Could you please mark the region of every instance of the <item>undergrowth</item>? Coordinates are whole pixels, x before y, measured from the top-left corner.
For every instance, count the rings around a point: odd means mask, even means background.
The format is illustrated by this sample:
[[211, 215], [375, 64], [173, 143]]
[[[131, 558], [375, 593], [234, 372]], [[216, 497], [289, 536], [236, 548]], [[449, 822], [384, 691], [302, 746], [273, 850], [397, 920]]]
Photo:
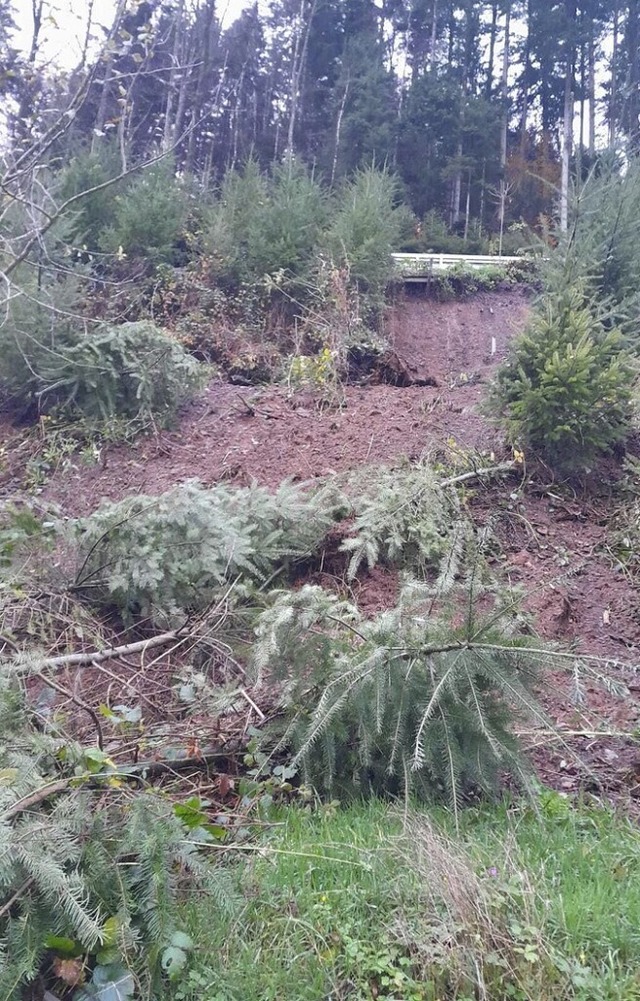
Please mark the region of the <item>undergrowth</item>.
[[[0, 937], [9, 956], [5, 984], [43, 985], [65, 1001], [110, 1001], [110, 989], [140, 1001], [241, 1001], [269, 997], [448, 1001], [495, 997], [523, 1001], [630, 999], [625, 987], [637, 945], [625, 925], [608, 961], [588, 954], [591, 931], [562, 932], [557, 908], [544, 915], [553, 889], [535, 858], [524, 865], [508, 839], [500, 848], [461, 844], [448, 819], [466, 837], [466, 810], [481, 792], [495, 797], [501, 776], [510, 771], [532, 791], [513, 725], [522, 714], [544, 723], [530, 684], [554, 656], [532, 645], [514, 595], [490, 569], [495, 540], [472, 525], [454, 489], [455, 479], [422, 465], [305, 485], [282, 484], [279, 490], [184, 484], [159, 497], [132, 497], [67, 527], [65, 538], [79, 543], [80, 567], [76, 582], [46, 599], [23, 569], [33, 545], [61, 545], [57, 526], [19, 508], [1, 524], [3, 612], [0, 634], [0, 835], [5, 847], [1, 870]], [[145, 788], [159, 752], [169, 771], [177, 760], [171, 741], [161, 741], [131, 699], [135, 676], [146, 715], [157, 659], [145, 657], [150, 625], [177, 627], [185, 659], [166, 662], [159, 683], [163, 721], [177, 721], [187, 762], [201, 757], [198, 741], [181, 735], [193, 712], [239, 767], [209, 783], [234, 802], [231, 814], [181, 786]], [[127, 687], [127, 703], [86, 702], [79, 666], [92, 670], [110, 642], [79, 615], [103, 604], [139, 629], [117, 634], [129, 672], [110, 681]], [[353, 574], [382, 560], [401, 568], [403, 587], [395, 607], [369, 617], [345, 600]], [[322, 565], [329, 538], [345, 558], [341, 593], [296, 582], [296, 571]], [[66, 714], [58, 703], [51, 712], [32, 694], [38, 681], [85, 714], [83, 747], [65, 734]], [[409, 812], [412, 801], [447, 802], [442, 832]], [[570, 827], [562, 800], [540, 801], [545, 823]], [[216, 667], [226, 656], [243, 681], [222, 691]], [[380, 806], [379, 796], [405, 802], [404, 828]], [[299, 803], [298, 813], [281, 814], [286, 801]], [[504, 815], [504, 838], [518, 838]], [[225, 737], [230, 718], [237, 721], [232, 741]], [[343, 812], [336, 799], [362, 804]], [[524, 811], [521, 824], [533, 825], [535, 814]], [[216, 866], [232, 857], [250, 864]], [[215, 653], [202, 655], [204, 635]], [[64, 655], [81, 649], [79, 661]]]
[[186, 966], [193, 943], [185, 932], [179, 911], [180, 901], [192, 892], [211, 896], [219, 913], [232, 906], [235, 894], [227, 874], [208, 863], [200, 848], [215, 840], [206, 830], [190, 827], [169, 799], [125, 785], [108, 755], [99, 747], [81, 747], [69, 741], [62, 730], [42, 714], [38, 726], [30, 725], [26, 702], [16, 676], [0, 673], [0, 995], [6, 1001], [22, 996], [20, 986], [41, 979], [55, 986], [56, 996], [71, 996], [77, 1001], [152, 997], [170, 975]]
[[409, 812], [403, 819], [377, 801], [344, 809], [328, 807], [313, 815], [292, 807], [274, 817], [280, 822], [239, 875], [245, 899], [239, 919], [211, 922], [209, 906], [193, 902], [188, 909], [188, 933], [202, 945], [189, 974], [166, 996], [177, 1001], [261, 1001], [268, 997], [294, 1001], [395, 999], [399, 1001], [474, 1001], [478, 998], [538, 1001], [636, 1001], [640, 914], [638, 834], [630, 823], [602, 810], [583, 806], [575, 809], [557, 793], [541, 792], [536, 810], [515, 804], [473, 809], [464, 814], [460, 836], [451, 831], [450, 816]]

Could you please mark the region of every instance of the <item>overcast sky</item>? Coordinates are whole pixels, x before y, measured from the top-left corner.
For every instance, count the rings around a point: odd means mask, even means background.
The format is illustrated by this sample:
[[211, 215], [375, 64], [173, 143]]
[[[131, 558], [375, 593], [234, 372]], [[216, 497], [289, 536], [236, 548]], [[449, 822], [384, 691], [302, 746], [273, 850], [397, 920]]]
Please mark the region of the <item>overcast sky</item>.
[[[52, 0], [45, 3], [45, 16], [41, 33], [41, 52], [44, 59], [70, 68], [78, 64], [84, 42], [90, 0]], [[16, 42], [25, 51], [30, 48], [32, 33], [32, 0], [13, 0], [15, 19], [19, 32]], [[93, 34], [98, 40], [103, 37], [102, 28], [111, 26], [115, 8], [115, 0], [93, 0]], [[236, 18], [246, 4], [246, 0], [222, 0], [219, 5], [221, 21], [225, 26]]]

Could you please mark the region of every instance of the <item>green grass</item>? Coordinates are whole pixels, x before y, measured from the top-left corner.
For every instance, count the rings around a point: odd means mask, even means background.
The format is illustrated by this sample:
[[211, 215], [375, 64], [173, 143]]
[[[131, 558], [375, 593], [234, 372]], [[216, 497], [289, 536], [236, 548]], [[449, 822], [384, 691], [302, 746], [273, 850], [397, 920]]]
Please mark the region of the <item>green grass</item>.
[[632, 1001], [640, 996], [640, 836], [630, 823], [611, 814], [584, 806], [574, 811], [557, 793], [541, 796], [538, 815], [531, 807], [502, 805], [466, 811], [457, 834], [447, 813], [412, 813], [404, 830], [402, 816], [377, 802], [312, 815], [292, 806], [236, 870], [244, 902], [235, 917], [225, 919], [203, 902], [190, 902], [185, 917], [198, 949], [190, 970], [168, 995], [174, 1001], [315, 1001], [322, 999], [397, 999], [401, 1001], [467, 1001], [484, 997], [489, 1001]]

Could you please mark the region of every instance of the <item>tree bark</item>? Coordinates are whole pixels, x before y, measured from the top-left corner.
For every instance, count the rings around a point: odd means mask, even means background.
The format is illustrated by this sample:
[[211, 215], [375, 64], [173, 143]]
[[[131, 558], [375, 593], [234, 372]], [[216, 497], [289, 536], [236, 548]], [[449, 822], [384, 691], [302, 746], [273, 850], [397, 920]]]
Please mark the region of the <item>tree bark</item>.
[[508, 86], [508, 78], [510, 62], [510, 40], [511, 4], [510, 0], [506, 5], [505, 16], [504, 41], [501, 80], [501, 94], [502, 112], [500, 158], [500, 169], [503, 176], [506, 168], [509, 115]]
[[339, 151], [340, 136], [343, 117], [349, 89], [349, 79], [347, 79], [337, 117], [334, 144], [334, 148], [330, 183], [333, 187], [336, 175]]
[[566, 36], [565, 41], [566, 47], [563, 128], [560, 205], [560, 232], [566, 232], [568, 227], [568, 214], [570, 167], [573, 144], [574, 75], [575, 60], [574, 37], [574, 30], [576, 10], [576, 0], [566, 0], [565, 4], [566, 20]]
[[609, 108], [609, 147], [614, 146], [616, 133], [616, 112], [617, 90], [617, 53], [619, 38], [619, 9], [618, 0], [616, 1], [614, 8], [613, 23], [613, 48], [610, 66], [610, 85]]
[[[527, 132], [528, 126], [530, 75], [530, 33], [528, 27], [523, 56], [522, 97], [522, 110], [520, 128], [520, 149], [522, 157], [525, 155], [527, 143]], [[526, 21], [528, 26], [531, 24], [532, 14], [532, 0], [528, 0]]]
[[438, 12], [438, 0], [433, 0], [430, 47], [429, 60], [429, 67], [430, 71], [435, 71], [436, 67], [436, 54], [437, 34]]
[[[109, 102], [114, 54], [113, 46], [110, 46], [104, 59], [104, 77], [102, 83], [99, 103], [94, 124], [94, 133], [92, 139], [92, 152], [94, 151], [102, 135], [106, 121]], [[126, 0], [120, 0], [116, 12], [112, 34], [113, 45], [117, 44], [119, 30], [126, 8]]]
[[194, 126], [201, 118], [204, 105], [206, 80], [211, 68], [212, 54], [212, 40], [215, 11], [215, 0], [206, 0], [205, 13], [204, 38], [201, 63], [199, 69], [197, 84], [191, 119], [191, 128], [185, 164], [185, 169], [189, 172], [193, 171], [195, 160], [197, 136], [197, 130]]
[[491, 11], [491, 17], [488, 60], [487, 75], [485, 86], [485, 94], [487, 99], [490, 99], [492, 93], [493, 87], [494, 68], [498, 13], [498, 4], [497, 0], [493, 0]]
[[[164, 119], [163, 140], [163, 149], [167, 150], [172, 145], [176, 134], [174, 112], [176, 92], [176, 80], [182, 60], [182, 50], [184, 19], [184, 0], [180, 0], [174, 15], [173, 32], [172, 63], [169, 75]], [[186, 71], [182, 69], [183, 77]]]
[[627, 106], [627, 127], [629, 144], [633, 153], [638, 154], [640, 99], [639, 89], [640, 85], [639, 60], [638, 48], [640, 43], [639, 18], [639, 10], [640, 0], [629, 0], [627, 18], [627, 42], [629, 61], [629, 82]]
[[593, 15], [591, 16], [589, 24], [588, 47], [588, 79], [587, 83], [588, 91], [588, 111], [589, 143], [588, 148], [591, 161], [595, 155], [596, 109], [596, 95], [595, 40], [595, 28]]
[[306, 0], [301, 0], [300, 17], [300, 28], [296, 35], [291, 73], [290, 92], [290, 103], [286, 153], [290, 170], [293, 160], [295, 127], [298, 107], [300, 84], [306, 60], [311, 23], [315, 14], [317, 0], [312, 0], [305, 22]]

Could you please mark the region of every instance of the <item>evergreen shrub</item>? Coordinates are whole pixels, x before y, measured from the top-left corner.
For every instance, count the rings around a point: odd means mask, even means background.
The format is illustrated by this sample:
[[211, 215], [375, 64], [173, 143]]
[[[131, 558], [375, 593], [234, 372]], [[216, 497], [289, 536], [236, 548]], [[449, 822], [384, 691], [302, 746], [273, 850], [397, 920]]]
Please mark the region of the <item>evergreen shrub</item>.
[[629, 356], [622, 350], [621, 335], [617, 330], [607, 331], [593, 314], [580, 289], [575, 287], [547, 296], [530, 320], [527, 330], [514, 341], [509, 359], [499, 372], [492, 400], [503, 417], [510, 438], [513, 443], [530, 449], [553, 467], [568, 471], [587, 467], [601, 454], [608, 451], [628, 434], [631, 415], [631, 396], [634, 374]]
[[233, 286], [257, 284], [270, 275], [272, 292], [279, 285], [283, 286], [289, 295], [301, 295], [310, 270], [316, 245], [328, 211], [327, 197], [320, 185], [297, 163], [276, 166], [270, 177], [263, 176], [256, 162], [250, 159], [242, 171], [230, 170], [224, 178], [219, 198], [210, 213], [203, 237], [203, 247], [213, 262], [214, 269], [223, 280]]
[[174, 261], [177, 243], [187, 220], [189, 206], [187, 189], [175, 176], [173, 162], [168, 158], [148, 168], [123, 191], [115, 196], [112, 204], [113, 223], [103, 231], [99, 242], [102, 250], [114, 255], [149, 261], [155, 264]]
[[149, 321], [141, 321], [117, 326], [103, 326], [93, 334], [60, 351], [59, 358], [54, 358], [47, 373], [49, 385], [37, 395], [53, 399], [64, 407], [71, 405], [85, 415], [104, 419], [115, 416], [144, 420], [149, 418], [168, 424], [175, 416], [178, 409], [201, 383], [203, 371], [202, 366], [186, 352], [176, 340]]
[[102, 234], [113, 222], [115, 197], [124, 186], [124, 182], [119, 182], [96, 191], [92, 190], [117, 177], [121, 169], [119, 155], [114, 145], [107, 145], [96, 151], [82, 151], [72, 158], [68, 165], [62, 172], [60, 179], [60, 195], [64, 200], [88, 191], [72, 208], [71, 234], [76, 250], [98, 251]]
[[[283, 698], [285, 721], [279, 745], [289, 747], [306, 780], [324, 793], [340, 799], [372, 795], [402, 795], [408, 792], [425, 799], [444, 797], [454, 804], [473, 790], [496, 791], [501, 770], [523, 774], [513, 723], [521, 715], [539, 714], [529, 690], [536, 676], [535, 660], [527, 654], [525, 641], [517, 636], [516, 619], [492, 592], [476, 561], [467, 562], [459, 580], [445, 589], [410, 580], [402, 591], [398, 605], [369, 620], [354, 607], [315, 586], [276, 595], [258, 621], [254, 659], [259, 678], [266, 671], [286, 682]], [[483, 621], [474, 608], [482, 595], [493, 611]]]
[[0, 384], [8, 399], [16, 401], [26, 411], [33, 406], [43, 413], [55, 409], [102, 420], [117, 417], [146, 421], [150, 418], [162, 424], [172, 420], [178, 408], [201, 383], [204, 369], [175, 339], [149, 321], [113, 325], [98, 323], [87, 329], [76, 314], [78, 289], [71, 279], [62, 288], [54, 306], [43, 290], [38, 294], [39, 302], [29, 294], [17, 294], [11, 303], [6, 321], [0, 330], [0, 350], [4, 364], [0, 376]]
[[168, 797], [133, 789], [115, 776], [116, 766], [98, 747], [82, 748], [68, 741], [39, 715], [37, 730], [14, 677], [6, 666], [0, 675], [0, 900], [0, 997], [72, 997], [77, 1001], [123, 1001], [131, 997], [159, 997], [166, 984], [187, 965], [194, 945], [182, 929], [181, 904], [193, 893], [210, 899], [213, 913], [229, 912], [236, 900], [231, 879], [218, 867], [208, 862], [200, 846], [215, 839], [202, 827], [186, 821]]
[[338, 194], [336, 207], [331, 224], [322, 238], [322, 252], [340, 269], [346, 270], [351, 281], [363, 297], [365, 306], [374, 312], [382, 307], [386, 287], [392, 277], [392, 252], [396, 249], [407, 226], [408, 209], [397, 204], [397, 182], [392, 175], [370, 167], [357, 172]]
[[138, 496], [105, 506], [76, 525], [83, 562], [77, 581], [93, 598], [101, 598], [117, 606], [126, 617], [141, 615], [165, 622], [186, 612], [205, 609], [222, 589], [236, 582], [262, 582], [275, 572], [282, 573], [292, 561], [302, 559], [315, 551], [335, 520], [337, 498], [330, 487], [312, 493], [286, 480], [275, 493], [256, 485], [244, 489], [219, 485], [207, 490], [193, 480], [176, 487], [158, 497]]

